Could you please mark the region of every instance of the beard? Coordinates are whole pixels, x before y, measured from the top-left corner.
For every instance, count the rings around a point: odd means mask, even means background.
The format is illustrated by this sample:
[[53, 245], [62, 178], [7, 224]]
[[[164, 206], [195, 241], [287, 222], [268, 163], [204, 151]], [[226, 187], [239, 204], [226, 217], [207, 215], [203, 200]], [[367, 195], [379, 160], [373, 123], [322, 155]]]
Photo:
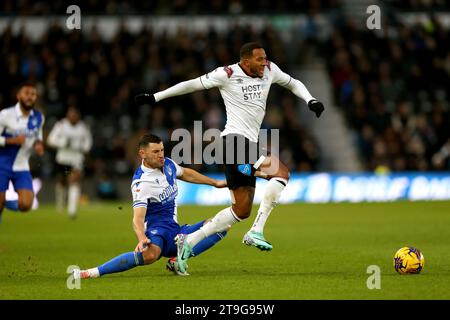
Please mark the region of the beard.
[[27, 103], [22, 100], [21, 99], [20, 104], [22, 107], [24, 109], [28, 111], [32, 110], [34, 107], [34, 103]]

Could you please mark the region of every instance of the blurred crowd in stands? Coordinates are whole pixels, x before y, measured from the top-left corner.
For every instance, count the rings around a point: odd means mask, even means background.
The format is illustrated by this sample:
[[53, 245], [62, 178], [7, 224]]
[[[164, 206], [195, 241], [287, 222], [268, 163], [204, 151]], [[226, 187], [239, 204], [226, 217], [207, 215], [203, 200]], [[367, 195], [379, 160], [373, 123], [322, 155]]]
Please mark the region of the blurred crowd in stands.
[[439, 11], [448, 11], [450, 8], [450, 4], [448, 0], [384, 0], [382, 3], [396, 9], [399, 9], [403, 11], [423, 11], [427, 12], [428, 10]]
[[357, 28], [348, 22], [336, 27], [330, 40], [323, 44], [329, 71], [335, 90], [335, 99], [345, 114], [349, 125], [356, 133], [355, 139], [367, 169], [372, 170], [382, 167], [395, 171], [416, 170], [422, 171], [450, 169], [450, 159], [441, 162], [438, 154], [445, 155], [446, 144], [450, 138], [450, 115], [449, 111], [450, 89], [450, 52], [447, 47], [450, 42], [449, 30], [444, 28], [437, 19], [431, 18], [430, 23], [407, 26], [397, 21], [393, 21], [380, 32]]
[[213, 0], [209, 1], [195, 0], [176, 0], [170, 1], [160, 0], [150, 1], [128, 0], [79, 0], [70, 2], [62, 0], [45, 1], [33, 0], [4, 0], [0, 2], [0, 13], [7, 15], [18, 15], [22, 16], [39, 15], [65, 14], [68, 3], [78, 5], [84, 14], [117, 15], [139, 14], [176, 15], [203, 14], [267, 14], [290, 13], [314, 13], [336, 8], [340, 6], [342, 0], [296, 0], [282, 1], [260, 0], [247, 1], [243, 0]]

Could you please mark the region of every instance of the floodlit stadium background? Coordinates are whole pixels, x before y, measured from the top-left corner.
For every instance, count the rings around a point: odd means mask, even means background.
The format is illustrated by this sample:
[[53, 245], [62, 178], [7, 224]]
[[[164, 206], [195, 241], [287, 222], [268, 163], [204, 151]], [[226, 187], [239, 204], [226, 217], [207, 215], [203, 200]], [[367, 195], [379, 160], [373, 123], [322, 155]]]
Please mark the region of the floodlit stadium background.
[[[293, 173], [289, 184], [281, 198], [282, 202], [374, 201], [450, 199], [450, 119], [449, 108], [450, 86], [450, 54], [448, 50], [450, 23], [450, 6], [444, 1], [354, 1], [350, 0], [298, 1], [209, 1], [154, 1], [149, 4], [113, 0], [73, 2], [81, 8], [81, 30], [69, 30], [66, 25], [68, 4], [63, 1], [3, 1], [0, 5], [0, 45], [2, 56], [0, 63], [0, 109], [15, 104], [15, 89], [19, 83], [29, 80], [37, 83], [40, 96], [38, 107], [46, 116], [46, 134], [70, 104], [79, 107], [94, 136], [94, 145], [86, 161], [83, 199], [85, 203], [101, 199], [130, 199], [129, 184], [132, 172], [139, 163], [136, 157], [137, 140], [142, 133], [150, 131], [162, 137], [169, 157], [174, 142], [169, 140], [176, 127], [192, 130], [195, 120], [203, 120], [203, 129], [224, 127], [225, 111], [218, 90], [214, 89], [162, 101], [156, 109], [136, 108], [133, 103], [134, 95], [143, 91], [155, 92], [181, 81], [199, 76], [221, 66], [237, 62], [240, 45], [249, 41], [259, 41], [265, 46], [268, 56], [286, 72], [301, 80], [316, 98], [325, 103], [326, 111], [319, 120], [307, 109], [305, 103], [284, 88], [274, 85], [270, 93], [263, 129], [280, 129], [280, 157]], [[43, 181], [38, 200], [44, 202], [53, 201], [55, 167], [53, 150], [47, 149], [44, 159], [32, 158], [33, 175]], [[180, 183], [180, 203], [223, 204], [229, 201], [229, 192]], [[381, 14], [381, 30], [369, 30], [366, 23], [371, 14], [366, 12], [368, 5], [379, 5]], [[195, 165], [194, 168], [210, 175], [221, 171], [219, 166]], [[261, 190], [258, 186], [255, 201], [259, 203]]]

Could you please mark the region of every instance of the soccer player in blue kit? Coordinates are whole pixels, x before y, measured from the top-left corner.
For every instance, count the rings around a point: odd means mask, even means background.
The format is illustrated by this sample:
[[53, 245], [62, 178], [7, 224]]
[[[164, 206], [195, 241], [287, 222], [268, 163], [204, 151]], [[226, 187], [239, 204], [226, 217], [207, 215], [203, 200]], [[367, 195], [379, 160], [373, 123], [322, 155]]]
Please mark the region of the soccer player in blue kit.
[[[157, 136], [150, 134], [145, 134], [139, 142], [139, 154], [142, 160], [142, 165], [135, 171], [132, 181], [131, 187], [133, 198], [133, 226], [138, 242], [134, 252], [128, 252], [118, 256], [98, 267], [85, 270], [75, 269], [73, 273], [75, 279], [95, 278], [107, 274], [125, 271], [138, 266], [153, 263], [163, 257], [170, 258], [167, 264], [168, 269], [179, 275], [188, 275], [186, 271], [180, 272], [177, 261], [177, 249], [174, 238], [180, 233], [189, 234], [199, 229], [206, 221], [202, 221], [193, 225], [178, 225], [176, 199], [178, 192], [176, 179], [199, 184], [205, 184], [220, 188], [226, 187], [226, 180], [216, 180], [201, 174], [194, 170], [177, 165], [173, 160], [164, 156], [164, 148], [162, 140]], [[192, 250], [192, 256], [197, 256], [214, 245], [224, 237], [227, 231], [215, 233], [199, 242]]]
[[[5, 206], [9, 209], [15, 211], [27, 211], [31, 209], [34, 198], [34, 194], [29, 164], [29, 158], [32, 151], [41, 157], [44, 153], [43, 134], [42, 130], [44, 121], [42, 113], [34, 109], [35, 104], [37, 100], [37, 89], [31, 84], [24, 84], [19, 89], [17, 95], [18, 102], [14, 106], [1, 110], [0, 115], [0, 222], [3, 209]], [[18, 200], [10, 201], [6, 201], [5, 194], [11, 180], [14, 188], [18, 195]]]

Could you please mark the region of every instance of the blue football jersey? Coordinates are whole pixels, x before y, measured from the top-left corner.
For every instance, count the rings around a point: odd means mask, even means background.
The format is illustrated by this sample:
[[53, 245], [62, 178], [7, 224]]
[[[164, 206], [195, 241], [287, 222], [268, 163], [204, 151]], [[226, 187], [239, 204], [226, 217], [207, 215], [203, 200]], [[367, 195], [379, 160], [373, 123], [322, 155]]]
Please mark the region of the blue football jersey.
[[183, 168], [178, 165], [171, 159], [166, 157], [162, 169], [153, 169], [146, 167], [142, 164], [135, 172], [131, 184], [131, 188], [133, 199], [133, 208], [139, 207], [143, 207], [147, 208], [145, 219], [146, 224], [162, 223], [167, 224], [178, 224], [176, 198], [178, 194], [178, 189], [176, 180], [183, 172]]
[[[44, 120], [44, 116], [38, 110], [31, 110], [30, 115], [24, 115], [21, 110], [18, 102], [16, 105], [9, 108], [3, 109], [0, 113], [0, 169], [5, 171], [29, 171], [29, 158], [36, 140], [43, 140], [43, 135], [42, 131]], [[6, 145], [5, 140], [10, 137], [20, 136], [18, 135], [25, 135], [27, 140], [21, 145]]]

